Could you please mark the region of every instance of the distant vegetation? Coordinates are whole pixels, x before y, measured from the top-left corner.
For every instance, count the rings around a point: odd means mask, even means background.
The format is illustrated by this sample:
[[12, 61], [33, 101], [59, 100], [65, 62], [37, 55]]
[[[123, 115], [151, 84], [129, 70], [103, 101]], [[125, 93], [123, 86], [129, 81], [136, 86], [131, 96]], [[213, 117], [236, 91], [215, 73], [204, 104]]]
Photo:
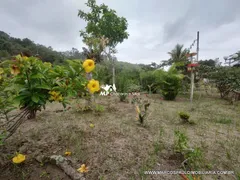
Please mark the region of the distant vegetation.
[[[158, 64], [154, 62], [150, 64], [133, 64], [125, 62], [116, 61], [114, 66], [116, 75], [116, 83], [117, 89], [125, 92], [134, 91], [145, 91], [149, 93], [155, 93], [160, 92], [167, 99], [174, 99], [178, 93], [179, 90], [188, 91], [190, 82], [189, 73], [186, 66], [190, 63], [186, 56], [187, 50], [181, 45], [177, 44], [174, 49], [169, 52], [170, 58]], [[68, 60], [80, 59], [83, 60], [88, 58], [89, 52], [87, 54], [85, 51], [81, 52], [78, 49], [74, 48], [68, 51], [60, 52], [53, 50], [53, 48], [38, 44], [27, 38], [22, 39], [9, 36], [6, 32], [0, 31], [0, 61], [6, 60], [20, 53], [23, 53], [28, 56], [37, 56], [44, 62], [49, 62], [53, 64], [62, 64]], [[239, 90], [240, 85], [239, 82], [239, 67], [233, 68], [221, 66], [218, 61], [211, 59], [199, 61], [200, 66], [195, 77], [195, 82], [198, 83], [201, 79], [206, 78], [210, 79], [217, 87], [222, 97], [226, 97], [232, 90]], [[97, 63], [97, 68], [94, 77], [100, 80], [100, 84], [112, 84], [112, 77], [113, 79], [112, 69], [113, 65], [110, 57], [110, 60], [107, 54], [101, 54], [102, 58], [101, 62]], [[172, 73], [163, 72], [163, 67], [168, 66], [172, 66], [174, 63], [176, 70], [175, 74], [181, 74], [182, 78], [176, 81], [172, 79], [175, 75], [171, 75]], [[173, 93], [173, 96], [167, 97], [170, 93], [169, 89], [179, 89]], [[89, 49], [90, 51], [94, 51], [94, 49]], [[125, 85], [123, 89], [123, 81]], [[170, 85], [168, 81], [171, 81]], [[173, 80], [175, 85], [173, 85]]]
[[74, 48], [68, 51], [60, 52], [55, 51], [51, 46], [47, 47], [43, 45], [34, 43], [33, 41], [27, 38], [22, 39], [9, 36], [8, 34], [2, 31], [0, 31], [0, 60], [8, 59], [9, 57], [23, 53], [27, 54], [29, 56], [38, 56], [45, 62], [57, 63], [57, 64], [62, 62], [67, 59], [84, 59], [85, 57], [78, 49]]

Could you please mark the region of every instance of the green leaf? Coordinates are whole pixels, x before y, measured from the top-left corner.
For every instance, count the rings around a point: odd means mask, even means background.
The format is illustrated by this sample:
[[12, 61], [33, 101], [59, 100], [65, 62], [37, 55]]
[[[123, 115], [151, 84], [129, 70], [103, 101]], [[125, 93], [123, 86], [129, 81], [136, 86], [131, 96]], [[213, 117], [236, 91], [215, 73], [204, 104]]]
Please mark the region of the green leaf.
[[35, 88], [39, 89], [43, 89], [50, 90], [51, 89], [48, 85], [44, 84], [40, 85], [35, 86]]
[[45, 78], [44, 75], [43, 75], [39, 73], [33, 75], [32, 74], [31, 79], [44, 79]]
[[77, 73], [76, 72], [72, 66], [70, 65], [69, 67], [73, 74]]
[[33, 102], [38, 103], [39, 101], [39, 96], [35, 94], [33, 94], [33, 96], [31, 98]]
[[24, 87], [24, 85], [14, 84], [13, 84], [9, 86], [4, 89], [4, 91], [11, 91], [20, 89]]
[[20, 90], [20, 93], [18, 93], [22, 96], [27, 96], [31, 95], [31, 92], [25, 89]]
[[26, 98], [28, 96], [22, 95], [20, 95], [15, 97], [14, 96], [13, 101], [17, 101], [17, 102], [22, 100]]

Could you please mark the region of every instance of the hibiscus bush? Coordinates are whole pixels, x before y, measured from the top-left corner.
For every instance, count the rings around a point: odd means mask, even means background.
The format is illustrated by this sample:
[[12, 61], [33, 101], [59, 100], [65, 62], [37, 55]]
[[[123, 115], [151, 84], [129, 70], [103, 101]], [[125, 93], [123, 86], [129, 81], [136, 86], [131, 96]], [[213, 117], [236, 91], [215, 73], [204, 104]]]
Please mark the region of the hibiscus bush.
[[[40, 111], [45, 108], [47, 102], [60, 102], [65, 107], [69, 103], [68, 99], [71, 97], [81, 96], [81, 94], [94, 94], [95, 92], [100, 90], [98, 81], [91, 79], [91, 73], [95, 67], [94, 61], [89, 59], [83, 62], [79, 60], [67, 60], [63, 66], [54, 66], [53, 68], [52, 63], [44, 62], [36, 57], [27, 57], [19, 55], [12, 60], [5, 61], [0, 67], [0, 85], [1, 90], [0, 97], [0, 104], [5, 104], [4, 109], [2, 105], [2, 112], [9, 112], [12, 108], [13, 101], [19, 106], [22, 111], [19, 115], [19, 120], [25, 117], [32, 118], [36, 118], [36, 111]], [[12, 128], [7, 130], [15, 130], [16, 127]], [[7, 81], [2, 81], [5, 79], [10, 79]]]

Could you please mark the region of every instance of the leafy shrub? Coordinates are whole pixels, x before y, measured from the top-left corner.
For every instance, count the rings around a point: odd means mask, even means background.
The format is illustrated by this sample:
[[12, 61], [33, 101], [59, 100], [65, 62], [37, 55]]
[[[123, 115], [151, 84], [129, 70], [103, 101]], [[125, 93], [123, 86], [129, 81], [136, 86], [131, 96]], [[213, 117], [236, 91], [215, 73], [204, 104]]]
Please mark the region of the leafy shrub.
[[0, 67], [0, 101], [0, 114], [3, 114], [8, 122], [8, 119], [9, 121], [8, 114], [9, 112], [17, 108], [16, 107], [14, 104], [13, 99], [14, 93], [17, 91], [14, 89], [18, 87], [12, 88], [8, 88], [10, 83], [10, 78], [7, 77], [7, 73], [5, 68], [5, 72], [4, 74], [4, 69]]
[[155, 73], [156, 78], [157, 86], [160, 90], [165, 100], [174, 100], [178, 94], [179, 91], [181, 87], [181, 82], [183, 77], [176, 69], [174, 65], [169, 69], [169, 71], [168, 72], [161, 70], [157, 70]]
[[167, 75], [164, 77], [164, 81], [161, 88], [162, 94], [165, 100], [174, 100], [176, 97], [178, 93], [178, 91], [180, 86], [179, 85], [179, 81], [177, 77], [171, 75]]
[[90, 94], [99, 90], [99, 82], [93, 79], [88, 81], [86, 77], [87, 68], [93, 70], [95, 66], [92, 60], [87, 61], [92, 61], [91, 65], [87, 64], [88, 66], [83, 67], [82, 61], [76, 60], [66, 60], [64, 65], [59, 66], [59, 65], [53, 67], [51, 63], [41, 62], [43, 61], [36, 57], [27, 57], [22, 55], [18, 55], [11, 60], [7, 60], [0, 64], [0, 91], [0, 113], [4, 114], [8, 121], [7, 113], [13, 109], [11, 105], [13, 101], [19, 105], [21, 112], [10, 120], [6, 124], [14, 120], [16, 121], [9, 126], [6, 125], [7, 136], [5, 139], [11, 136], [23, 121], [25, 117], [29, 118], [35, 118], [37, 111], [40, 111], [45, 108], [46, 103], [56, 101], [61, 103], [66, 109], [67, 99], [70, 97], [77, 96], [78, 93], [86, 93], [90, 98]]
[[209, 76], [215, 83], [220, 93], [221, 97], [222, 98], [226, 97], [232, 90], [240, 91], [240, 68], [236, 67], [220, 67], [213, 69]]
[[141, 72], [140, 74], [140, 78], [142, 89], [145, 91], [147, 91], [151, 93], [156, 93], [156, 78], [154, 74], [154, 71], [149, 71], [145, 72]]

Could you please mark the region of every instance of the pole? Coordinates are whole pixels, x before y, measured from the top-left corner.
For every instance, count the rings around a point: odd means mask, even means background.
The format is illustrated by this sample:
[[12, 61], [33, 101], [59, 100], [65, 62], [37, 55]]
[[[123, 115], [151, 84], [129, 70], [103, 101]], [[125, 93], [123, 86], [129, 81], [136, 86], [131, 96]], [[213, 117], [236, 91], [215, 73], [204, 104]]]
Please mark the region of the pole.
[[197, 33], [197, 56], [196, 60], [198, 63], [199, 57], [199, 30]]
[[[193, 99], [194, 85], [194, 76], [193, 67], [191, 67], [191, 90], [190, 101], [192, 104]], [[193, 63], [193, 59], [191, 55], [191, 63]]]
[[113, 85], [115, 85], [115, 61], [113, 57], [112, 62], [112, 66], [113, 80]]
[[[192, 66], [191, 73], [191, 90], [190, 101], [192, 104], [193, 100], [194, 86], [194, 75], [193, 68]], [[199, 31], [197, 31], [197, 55], [196, 60], [198, 63], [199, 53]], [[191, 55], [191, 63], [193, 63], [193, 58]]]

